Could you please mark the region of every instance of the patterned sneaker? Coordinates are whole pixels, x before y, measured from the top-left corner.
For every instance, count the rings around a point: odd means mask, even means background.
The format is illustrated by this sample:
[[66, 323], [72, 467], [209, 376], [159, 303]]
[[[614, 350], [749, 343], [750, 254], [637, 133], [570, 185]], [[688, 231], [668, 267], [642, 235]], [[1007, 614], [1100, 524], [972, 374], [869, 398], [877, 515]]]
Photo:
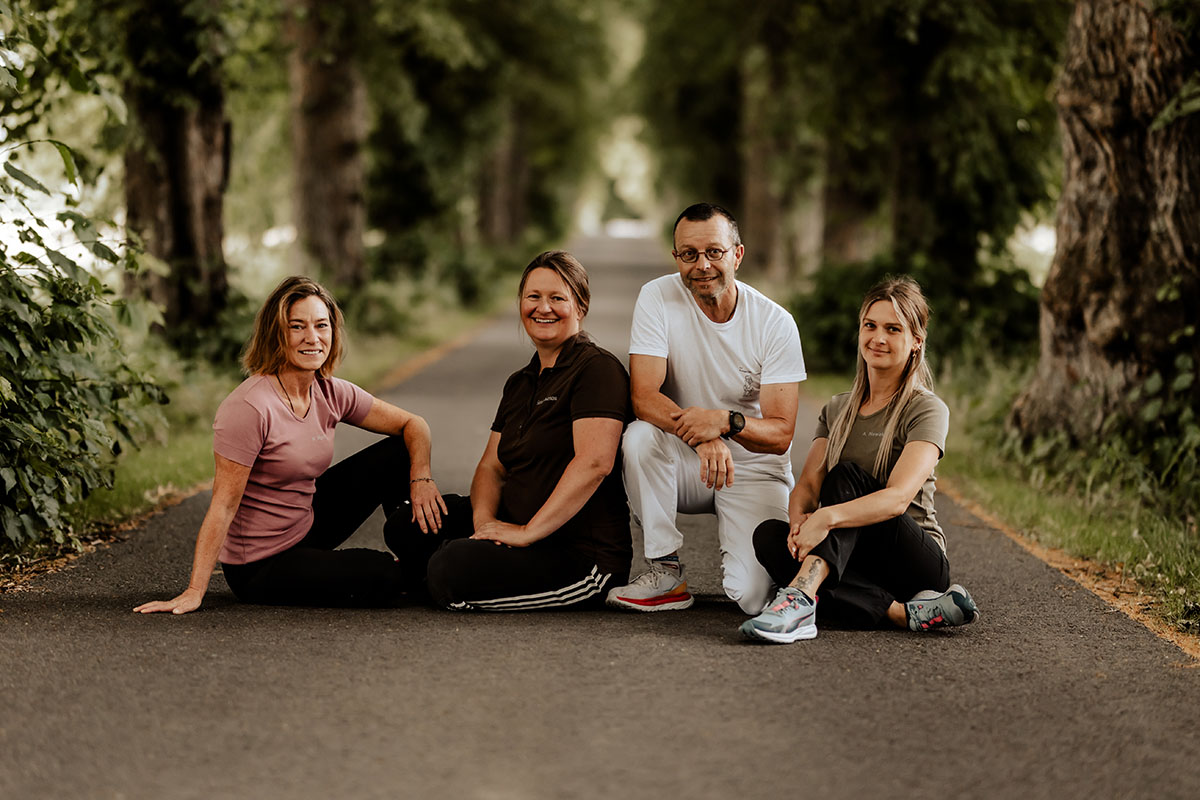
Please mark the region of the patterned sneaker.
[[682, 565], [678, 573], [651, 560], [649, 569], [625, 586], [618, 587], [611, 589], [606, 598], [606, 604], [614, 608], [646, 612], [669, 610], [681, 610], [690, 607], [694, 601], [685, 580]]
[[920, 592], [905, 604], [909, 630], [923, 631], [941, 627], [966, 625], [978, 619], [979, 613], [976, 605], [967, 590], [960, 585], [954, 584], [944, 594], [932, 590]]
[[740, 630], [745, 638], [776, 643], [790, 643], [805, 639], [815, 638], [819, 632], [815, 623], [815, 603], [799, 590], [791, 587], [786, 587], [779, 590], [773, 603], [759, 615], [743, 623]]

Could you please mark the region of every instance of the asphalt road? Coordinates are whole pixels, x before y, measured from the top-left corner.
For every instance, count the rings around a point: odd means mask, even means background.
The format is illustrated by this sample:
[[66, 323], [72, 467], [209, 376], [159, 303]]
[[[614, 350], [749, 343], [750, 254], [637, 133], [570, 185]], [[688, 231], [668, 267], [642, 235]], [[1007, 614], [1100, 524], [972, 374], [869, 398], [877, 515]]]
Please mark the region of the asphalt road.
[[[928, 634], [822, 629], [818, 639], [784, 647], [744, 644], [735, 633], [744, 616], [720, 592], [714, 527], [703, 517], [686, 517], [686, 559], [700, 601], [689, 611], [634, 616], [607, 611], [472, 615], [426, 609], [336, 610], [253, 607], [236, 604], [218, 574], [202, 611], [181, 617], [133, 615], [135, 603], [176, 593], [186, 581], [192, 542], [209, 497], [205, 493], [162, 513], [123, 541], [35, 582], [31, 591], [0, 595], [0, 798], [453, 798], [492, 800], [527, 798], [807, 797], [1192, 798], [1200, 796], [1200, 671], [1182, 654], [945, 498], [938, 498], [955, 580], [969, 587], [985, 615], [975, 626]], [[435, 475], [444, 491], [464, 491], [484, 444], [503, 380], [531, 355], [514, 313], [480, 329], [474, 340], [385, 395], [429, 419], [435, 436]], [[605, 347], [623, 353], [638, 285], [672, 267], [663, 255], [640, 242], [581, 241], [574, 248], [591, 271], [595, 297], [588, 327]], [[797, 427], [797, 461], [811, 432], [816, 410], [806, 404]], [[371, 438], [342, 428], [338, 452], [351, 452]], [[353, 542], [383, 545], [375, 518]]]

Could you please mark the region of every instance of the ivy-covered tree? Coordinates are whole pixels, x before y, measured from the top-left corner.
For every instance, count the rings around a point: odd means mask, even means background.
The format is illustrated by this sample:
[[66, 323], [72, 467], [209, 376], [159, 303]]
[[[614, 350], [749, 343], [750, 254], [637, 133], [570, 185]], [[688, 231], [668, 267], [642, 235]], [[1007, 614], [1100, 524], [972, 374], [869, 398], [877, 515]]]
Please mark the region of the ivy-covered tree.
[[[229, 45], [224, 35], [226, 15], [232, 5], [241, 6], [254, 0], [198, 0], [186, 3], [145, 0], [25, 0], [31, 18], [42, 20], [52, 34], [40, 43], [50, 77], [31, 75], [27, 87], [12, 106], [6, 126], [17, 135], [59, 118], [66, 107], [78, 104], [80, 91], [105, 97], [109, 116], [95, 142], [88, 142], [98, 161], [121, 163], [126, 228], [143, 242], [150, 268], [128, 278], [126, 291], [150, 298], [162, 308], [162, 332], [171, 343], [191, 351], [218, 325], [228, 301], [228, 277], [222, 249], [224, 191], [228, 174], [230, 130], [224, 107], [223, 60]], [[99, 170], [102, 162], [85, 165]]]
[[1200, 305], [1200, 55], [1200, 15], [1194, 3], [1159, 1], [1079, 0], [1072, 16], [1064, 65], [1055, 96], [1062, 127], [1064, 177], [1057, 221], [1057, 250], [1041, 298], [1041, 352], [1036, 376], [1013, 408], [1013, 421], [1026, 436], [1061, 432], [1077, 443], [1121, 434], [1122, 428], [1160, 472], [1175, 467], [1181, 453], [1200, 451], [1200, 428], [1195, 417], [1200, 404], [1198, 312]]
[[215, 0], [181, 3], [152, 0], [127, 0], [118, 7], [100, 13], [114, 13], [124, 29], [123, 83], [131, 124], [124, 152], [124, 193], [128, 228], [142, 238], [146, 252], [166, 266], [166, 270], [148, 270], [131, 279], [129, 289], [145, 293], [163, 309], [163, 332], [168, 340], [186, 350], [193, 350], [218, 324], [228, 301], [229, 283], [223, 251], [223, 204], [229, 169], [230, 124], [224, 110], [221, 4]]

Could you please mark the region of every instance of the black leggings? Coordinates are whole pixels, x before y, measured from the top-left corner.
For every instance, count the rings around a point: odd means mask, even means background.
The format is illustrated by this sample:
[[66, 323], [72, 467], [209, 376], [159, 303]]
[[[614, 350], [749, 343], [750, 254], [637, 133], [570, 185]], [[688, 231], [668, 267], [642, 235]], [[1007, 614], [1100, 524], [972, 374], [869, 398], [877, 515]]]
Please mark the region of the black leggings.
[[436, 605], [453, 610], [512, 611], [569, 607], [579, 608], [602, 605], [605, 587], [625, 583], [627, 573], [617, 575], [603, 569], [590, 557], [552, 535], [527, 547], [507, 547], [491, 541], [470, 539], [474, 531], [470, 498], [452, 494], [444, 496], [448, 511], [440, 532], [425, 534], [405, 515], [391, 517], [385, 527], [385, 538], [390, 549], [397, 555], [407, 582], [414, 586], [424, 584], [429, 597]]
[[223, 564], [224, 577], [237, 598], [246, 603], [324, 607], [393, 607], [403, 602], [406, 588], [402, 572], [391, 553], [367, 548], [334, 549], [347, 540], [380, 505], [388, 516], [410, 517], [412, 508], [408, 505], [410, 462], [402, 437], [393, 436], [376, 443], [330, 467], [316, 481], [313, 500], [314, 522], [306, 536], [287, 550], [248, 564]]
[[[818, 616], [856, 627], [878, 628], [886, 620], [886, 612], [893, 601], [904, 602], [922, 590], [945, 591], [949, 586], [949, 565], [946, 556], [933, 538], [923, 531], [907, 513], [895, 518], [864, 527], [835, 529], [810, 553], [825, 560], [830, 573], [819, 589]], [[778, 586], [787, 586], [796, 576], [800, 567], [787, 548], [788, 522], [769, 520], [759, 525], [754, 534], [755, 555]], [[842, 462], [829, 471], [821, 487], [820, 506], [841, 504], [884, 488], [874, 477], [855, 464]]]

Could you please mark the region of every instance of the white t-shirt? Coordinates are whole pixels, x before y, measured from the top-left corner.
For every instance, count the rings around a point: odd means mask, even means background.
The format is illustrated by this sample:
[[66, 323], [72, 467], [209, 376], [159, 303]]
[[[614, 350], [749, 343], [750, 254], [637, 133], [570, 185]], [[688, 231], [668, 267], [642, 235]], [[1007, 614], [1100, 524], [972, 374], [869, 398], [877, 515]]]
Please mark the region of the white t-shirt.
[[[630, 354], [667, 358], [666, 376], [661, 391], [680, 406], [738, 410], [748, 417], [761, 418], [760, 391], [763, 384], [795, 383], [806, 378], [799, 334], [794, 319], [785, 309], [745, 283], [737, 282], [738, 296], [735, 312], [729, 321], [717, 324], [705, 316], [677, 273], [659, 277], [644, 285], [637, 300], [631, 331]], [[735, 463], [791, 477], [790, 452], [782, 455], [752, 453], [733, 440], [726, 440]]]

